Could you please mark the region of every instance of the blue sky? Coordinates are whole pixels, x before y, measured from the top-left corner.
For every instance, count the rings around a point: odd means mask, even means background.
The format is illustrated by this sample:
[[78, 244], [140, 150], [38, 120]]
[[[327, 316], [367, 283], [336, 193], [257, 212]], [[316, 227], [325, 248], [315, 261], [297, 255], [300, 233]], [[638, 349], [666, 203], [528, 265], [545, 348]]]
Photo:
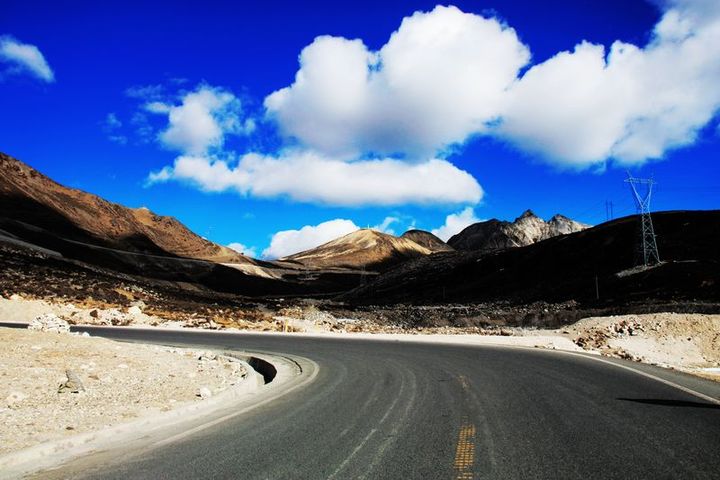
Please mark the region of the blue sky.
[[605, 201], [613, 201], [616, 215], [632, 213], [633, 205], [623, 180], [627, 168], [640, 177], [653, 175], [658, 182], [654, 209], [712, 209], [720, 204], [720, 139], [717, 114], [720, 101], [720, 8], [711, 0], [660, 1], [556, 1], [546, 2], [491, 1], [453, 2], [454, 7], [437, 7], [435, 2], [204, 2], [153, 2], [152, 8], [137, 2], [2, 2], [0, 20], [0, 148], [59, 181], [131, 207], [145, 206], [160, 214], [175, 216], [195, 231], [221, 244], [240, 243], [257, 255], [282, 255], [358, 227], [380, 226], [399, 234], [412, 225], [446, 235], [479, 218], [513, 219], [529, 207], [546, 219], [558, 212], [591, 224], [605, 221]]

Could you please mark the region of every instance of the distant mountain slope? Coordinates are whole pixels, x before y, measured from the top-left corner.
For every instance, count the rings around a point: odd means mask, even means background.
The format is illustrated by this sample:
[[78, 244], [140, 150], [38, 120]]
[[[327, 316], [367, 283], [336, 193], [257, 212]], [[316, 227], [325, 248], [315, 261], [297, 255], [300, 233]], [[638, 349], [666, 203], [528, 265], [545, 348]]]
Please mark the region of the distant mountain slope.
[[433, 252], [453, 251], [454, 249], [436, 236], [429, 232], [421, 230], [413, 229], [414, 230], [409, 230], [402, 235], [401, 238], [409, 239], [417, 244], [422, 246]]
[[643, 301], [649, 299], [660, 299], [689, 301], [720, 298], [720, 210], [659, 212], [652, 215], [662, 264], [649, 269], [633, 268], [640, 223], [637, 216], [626, 217], [567, 235], [559, 236], [526, 246], [488, 253], [480, 250], [449, 252], [411, 260], [377, 277], [370, 283], [341, 296], [340, 300], [358, 304], [429, 303], [505, 301], [521, 304], [537, 301], [559, 302], [571, 300], [590, 303], [606, 302]]
[[513, 222], [502, 221], [495, 219], [477, 223], [469, 226], [449, 239], [448, 244], [457, 250], [472, 251], [492, 251], [525, 246], [560, 235], [580, 231], [590, 226], [572, 220], [559, 214], [554, 216], [547, 222], [535, 215], [531, 210], [527, 210]]
[[22, 162], [0, 152], [0, 219], [4, 220], [1, 228], [22, 238], [28, 231], [22, 224], [42, 229], [49, 234], [76, 241], [132, 252], [173, 256], [227, 263], [247, 263], [253, 261], [230, 249], [201, 238], [174, 218], [159, 216], [144, 208], [132, 209], [107, 201], [98, 196], [83, 191], [62, 186]]
[[394, 236], [369, 229], [362, 229], [331, 241], [315, 248], [286, 257], [280, 260], [285, 262], [289, 261], [298, 263], [308, 268], [316, 269], [320, 268], [339, 267], [359, 269], [382, 270], [408, 259], [429, 255], [435, 251], [408, 238]]

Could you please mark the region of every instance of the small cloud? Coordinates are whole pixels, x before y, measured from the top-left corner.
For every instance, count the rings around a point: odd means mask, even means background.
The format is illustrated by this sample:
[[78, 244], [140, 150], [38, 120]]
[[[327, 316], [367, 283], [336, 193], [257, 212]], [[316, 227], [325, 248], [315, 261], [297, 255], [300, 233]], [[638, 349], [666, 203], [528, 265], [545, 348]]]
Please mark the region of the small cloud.
[[241, 243], [234, 242], [227, 245], [227, 247], [243, 255], [250, 257], [256, 257], [256, 247], [248, 247]]
[[397, 223], [401, 220], [398, 217], [388, 216], [379, 224], [372, 227], [370, 227], [374, 230], [392, 235], [394, 236], [395, 232], [392, 228], [388, 228], [393, 224]]
[[148, 116], [141, 112], [136, 112], [131, 118], [130, 122], [135, 129], [135, 133], [139, 139], [140, 143], [148, 143], [152, 141], [155, 136], [155, 132], [153, 128], [150, 124], [147, 117]]
[[103, 131], [107, 134], [108, 139], [112, 142], [117, 143], [123, 145], [127, 144], [127, 137], [119, 133], [118, 130], [122, 128], [123, 124], [116, 115], [116, 114], [112, 112], [108, 113], [105, 119], [102, 123], [102, 127]]
[[36, 46], [29, 44], [22, 43], [10, 36], [0, 36], [0, 60], [11, 65], [5, 72], [12, 73], [17, 73], [26, 72], [46, 82], [50, 83], [55, 81], [54, 73], [47, 62], [44, 56]]
[[118, 128], [122, 127], [122, 123], [118, 118], [115, 113], [111, 113], [113, 112], [107, 114], [105, 121], [105, 126], [110, 130], [118, 129]]
[[170, 106], [162, 102], [156, 101], [145, 104], [143, 108], [147, 111], [151, 113], [160, 114], [166, 114], [170, 112]]
[[126, 139], [128, 138], [122, 135], [109, 135], [108, 138], [111, 142], [116, 143], [122, 145], [126, 145], [128, 140]]
[[159, 83], [155, 85], [140, 85], [132, 86], [126, 89], [125, 93], [127, 97], [151, 101], [158, 101], [165, 97], [165, 87]]
[[159, 134], [159, 139], [167, 148], [190, 154], [203, 154], [212, 148], [222, 147], [226, 134], [244, 134], [253, 129], [254, 125], [241, 121], [242, 109], [240, 101], [235, 95], [222, 89], [203, 85], [196, 90], [183, 96], [181, 105], [168, 105], [157, 102], [146, 105], [146, 109], [150, 108], [155, 113], [168, 113], [168, 128]]
[[458, 233], [468, 226], [483, 220], [476, 218], [473, 207], [467, 207], [459, 212], [451, 214], [447, 216], [444, 225], [431, 231], [435, 235], [445, 241], [449, 240], [454, 235]]

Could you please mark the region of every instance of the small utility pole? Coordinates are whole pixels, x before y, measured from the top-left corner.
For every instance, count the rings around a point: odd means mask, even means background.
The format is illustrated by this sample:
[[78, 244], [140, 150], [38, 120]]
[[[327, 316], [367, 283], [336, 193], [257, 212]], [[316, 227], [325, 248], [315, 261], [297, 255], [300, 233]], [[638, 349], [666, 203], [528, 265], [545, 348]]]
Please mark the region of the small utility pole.
[[596, 300], [598, 300], [600, 299], [599, 290], [599, 286], [598, 275], [595, 275], [595, 284]]
[[606, 221], [611, 221], [614, 217], [613, 207], [613, 203], [612, 201], [606, 200], [605, 204], [606, 214]]

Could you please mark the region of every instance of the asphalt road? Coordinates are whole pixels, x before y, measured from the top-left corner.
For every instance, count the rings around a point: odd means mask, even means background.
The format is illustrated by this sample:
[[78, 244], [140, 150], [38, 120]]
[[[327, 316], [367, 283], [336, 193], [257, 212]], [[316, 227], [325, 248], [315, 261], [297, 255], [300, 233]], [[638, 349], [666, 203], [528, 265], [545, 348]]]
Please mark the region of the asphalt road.
[[650, 378], [581, 356], [539, 350], [276, 336], [121, 330], [110, 334], [122, 340], [213, 346], [217, 348], [283, 352], [313, 359], [320, 367], [316, 379], [308, 385], [260, 408], [168, 445], [115, 458], [103, 457], [101, 466], [86, 458], [80, 471], [77, 465], [53, 472], [53, 478], [132, 479], [479, 479], [561, 479], [565, 478], [622, 479], [720, 479], [720, 407]]

